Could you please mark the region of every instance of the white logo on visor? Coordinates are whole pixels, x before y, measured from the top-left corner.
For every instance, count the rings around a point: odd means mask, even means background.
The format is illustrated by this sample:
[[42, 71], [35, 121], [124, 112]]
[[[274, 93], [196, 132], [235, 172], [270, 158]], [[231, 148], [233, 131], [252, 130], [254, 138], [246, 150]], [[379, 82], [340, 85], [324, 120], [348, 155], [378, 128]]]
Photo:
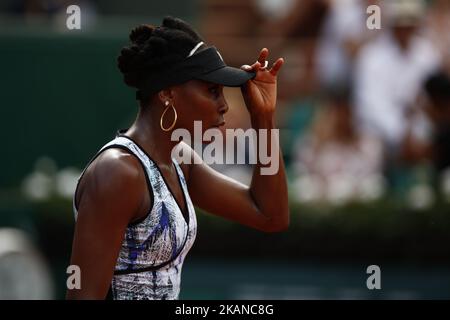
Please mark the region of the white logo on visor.
[[192, 49], [187, 57], [188, 58], [192, 56], [201, 46], [201, 45], [205, 44], [202, 42], [200, 42]]
[[216, 52], [222, 61], [224, 61], [220, 53], [216, 50]]

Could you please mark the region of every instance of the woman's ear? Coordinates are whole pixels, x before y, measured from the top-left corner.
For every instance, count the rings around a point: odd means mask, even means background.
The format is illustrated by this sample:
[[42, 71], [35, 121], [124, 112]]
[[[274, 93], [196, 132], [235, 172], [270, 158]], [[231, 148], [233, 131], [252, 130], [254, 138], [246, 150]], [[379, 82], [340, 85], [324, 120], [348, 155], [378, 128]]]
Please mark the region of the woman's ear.
[[167, 88], [169, 89], [165, 89], [158, 92], [158, 97], [161, 103], [161, 104], [165, 105], [166, 101], [167, 101], [171, 102], [173, 98], [173, 93], [171, 88]]

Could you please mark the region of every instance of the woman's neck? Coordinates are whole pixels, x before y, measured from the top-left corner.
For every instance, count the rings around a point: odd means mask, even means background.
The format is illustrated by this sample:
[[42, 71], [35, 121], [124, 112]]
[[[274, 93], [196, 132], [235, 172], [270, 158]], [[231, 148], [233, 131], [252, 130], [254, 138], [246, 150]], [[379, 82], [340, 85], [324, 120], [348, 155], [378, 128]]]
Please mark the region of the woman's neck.
[[164, 132], [160, 127], [159, 120], [160, 122], [160, 115], [158, 116], [157, 112], [148, 110], [149, 111], [144, 111], [141, 109], [138, 114], [136, 119], [131, 127], [127, 131], [125, 134], [137, 142], [152, 159], [154, 161], [160, 166], [167, 166], [172, 169], [172, 159], [171, 154], [173, 149], [178, 143], [178, 141], [171, 141], [171, 132]]

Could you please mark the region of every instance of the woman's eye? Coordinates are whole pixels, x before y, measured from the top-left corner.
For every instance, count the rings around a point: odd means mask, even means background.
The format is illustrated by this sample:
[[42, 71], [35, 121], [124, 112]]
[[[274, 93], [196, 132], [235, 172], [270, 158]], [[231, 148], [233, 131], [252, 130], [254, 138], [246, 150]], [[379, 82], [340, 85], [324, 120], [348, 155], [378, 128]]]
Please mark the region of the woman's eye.
[[209, 87], [209, 92], [215, 95], [216, 95], [220, 92], [219, 91], [217, 87], [211, 87], [210, 89]]

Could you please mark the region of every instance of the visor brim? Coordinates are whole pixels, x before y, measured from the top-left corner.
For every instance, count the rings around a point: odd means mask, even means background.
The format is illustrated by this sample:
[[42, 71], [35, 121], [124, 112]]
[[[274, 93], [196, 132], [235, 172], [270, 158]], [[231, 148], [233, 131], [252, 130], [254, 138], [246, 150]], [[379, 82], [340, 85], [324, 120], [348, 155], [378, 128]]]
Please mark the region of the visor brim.
[[249, 80], [254, 78], [256, 74], [255, 72], [248, 72], [241, 69], [236, 68], [228, 66], [217, 69], [208, 73], [200, 75], [195, 77], [196, 79], [205, 81], [230, 87], [239, 87], [246, 83]]

